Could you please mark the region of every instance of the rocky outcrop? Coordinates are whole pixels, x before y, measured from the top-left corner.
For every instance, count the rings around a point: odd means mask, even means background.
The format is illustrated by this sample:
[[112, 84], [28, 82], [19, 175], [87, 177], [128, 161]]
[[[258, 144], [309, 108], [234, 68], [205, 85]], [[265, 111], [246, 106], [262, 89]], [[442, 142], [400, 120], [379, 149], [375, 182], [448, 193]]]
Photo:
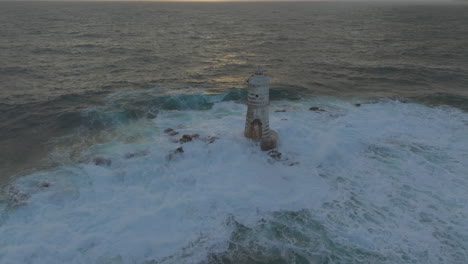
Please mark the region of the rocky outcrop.
[[183, 147], [179, 147], [177, 148], [168, 154], [166, 157], [167, 160], [173, 160], [176, 156], [181, 154], [185, 152], [184, 151]]
[[145, 156], [149, 154], [150, 153], [149, 150], [144, 150], [135, 152], [127, 153], [123, 156], [127, 159], [129, 159], [139, 157]]
[[26, 204], [26, 201], [30, 198], [30, 194], [23, 191], [14, 186], [9, 186], [6, 190], [6, 199], [8, 207], [14, 208], [22, 205]]
[[103, 157], [96, 157], [92, 159], [94, 160], [93, 161], [95, 165], [100, 166], [110, 166], [112, 162], [111, 160]]
[[309, 110], [317, 112], [325, 112], [325, 110], [320, 108], [316, 106], [313, 106], [309, 108]]
[[276, 150], [272, 150], [268, 152], [268, 155], [273, 159], [278, 161], [281, 160], [282, 153]]
[[185, 134], [180, 138], [179, 142], [183, 144], [184, 143], [186, 143], [192, 141], [192, 140], [200, 137], [200, 135], [199, 134], [195, 134], [187, 135], [189, 134]]
[[39, 185], [40, 188], [49, 188], [51, 185], [51, 183], [49, 182], [41, 182]]

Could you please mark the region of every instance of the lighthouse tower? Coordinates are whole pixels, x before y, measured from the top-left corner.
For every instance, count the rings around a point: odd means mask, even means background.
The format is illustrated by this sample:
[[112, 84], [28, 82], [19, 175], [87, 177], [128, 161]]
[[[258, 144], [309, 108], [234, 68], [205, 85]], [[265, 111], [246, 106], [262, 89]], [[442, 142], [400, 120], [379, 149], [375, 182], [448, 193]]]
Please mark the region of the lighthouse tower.
[[248, 108], [246, 118], [245, 131], [244, 133], [245, 137], [257, 140], [260, 140], [261, 150], [266, 151], [276, 148], [277, 144], [277, 133], [269, 128], [269, 77], [264, 74], [264, 69], [258, 68], [255, 73], [248, 80], [248, 89], [247, 102]]

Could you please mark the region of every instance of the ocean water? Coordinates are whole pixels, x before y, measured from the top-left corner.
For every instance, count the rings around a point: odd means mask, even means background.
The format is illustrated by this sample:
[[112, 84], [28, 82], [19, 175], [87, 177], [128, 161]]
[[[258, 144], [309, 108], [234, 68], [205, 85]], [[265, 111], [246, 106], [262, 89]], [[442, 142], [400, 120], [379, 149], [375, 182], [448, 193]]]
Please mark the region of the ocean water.
[[[468, 31], [468, 5], [460, 4], [294, 3], [0, 3], [0, 263], [431, 263], [468, 263]], [[261, 152], [257, 143], [244, 138], [246, 80], [258, 64], [266, 68], [271, 80], [270, 127], [278, 132], [280, 157]], [[200, 135], [186, 144], [178, 139], [184, 134]], [[172, 136], [163, 131], [169, 127], [180, 133]], [[309, 111], [310, 106], [318, 106], [325, 111]]]

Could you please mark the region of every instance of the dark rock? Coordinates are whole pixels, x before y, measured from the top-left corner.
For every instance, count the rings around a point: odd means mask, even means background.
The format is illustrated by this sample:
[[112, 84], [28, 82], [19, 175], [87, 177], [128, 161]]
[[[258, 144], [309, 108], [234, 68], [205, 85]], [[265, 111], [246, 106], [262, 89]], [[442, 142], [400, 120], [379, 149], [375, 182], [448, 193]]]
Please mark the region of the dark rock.
[[7, 190], [6, 189], [7, 202], [8, 206], [13, 208], [22, 205], [26, 204], [26, 200], [30, 198], [30, 194], [24, 192], [14, 186], [9, 186]]
[[276, 113], [283, 112], [287, 112], [287, 111], [283, 109], [281, 110], [275, 110]]
[[184, 151], [183, 147], [178, 147], [175, 151], [175, 153], [183, 153]]
[[272, 151], [268, 152], [268, 155], [275, 160], [281, 160], [281, 158], [282, 154], [276, 150], [270, 150]]
[[207, 140], [207, 144], [210, 144], [214, 142], [218, 139], [220, 138], [217, 136], [208, 136]]
[[287, 165], [292, 166], [294, 166], [299, 164], [299, 162], [291, 162]]
[[192, 141], [192, 137], [189, 135], [183, 135], [181, 139], [179, 140], [181, 143], [185, 143], [191, 141]]
[[179, 147], [173, 151], [166, 156], [167, 160], [171, 160], [175, 158], [174, 157], [178, 154], [184, 153], [184, 151], [183, 147]]
[[407, 103], [408, 101], [408, 99], [404, 97], [400, 96], [394, 96], [390, 97], [391, 100], [395, 100], [400, 102], [403, 103]]
[[354, 105], [357, 107], [360, 107], [361, 105], [362, 104], [358, 103]]
[[287, 121], [288, 119], [287, 118], [283, 118], [283, 119], [280, 120], [282, 121]]
[[101, 157], [95, 157], [93, 160], [94, 164], [98, 166], [103, 166], [101, 165], [110, 166], [112, 162], [110, 159], [108, 159]]
[[132, 158], [144, 156], [150, 153], [149, 152], [148, 150], [141, 150], [143, 151], [139, 151], [125, 154], [125, 156], [123, 156], [127, 159], [131, 159]]
[[163, 132], [167, 134], [172, 132], [175, 130], [171, 128], [168, 128], [164, 130], [165, 131]]
[[194, 134], [190, 135], [184, 134], [180, 140], [178, 141], [181, 143], [186, 143], [192, 141], [194, 139], [199, 138], [199, 134]]
[[321, 109], [321, 108], [314, 106], [313, 106], [309, 108], [309, 110], [319, 112], [323, 112], [326, 110]]
[[179, 134], [180, 133], [176, 131], [173, 131], [169, 132], [170, 137], [171, 136], [174, 136]]
[[51, 186], [51, 183], [47, 182], [43, 182], [38, 185], [42, 188], [47, 188]]

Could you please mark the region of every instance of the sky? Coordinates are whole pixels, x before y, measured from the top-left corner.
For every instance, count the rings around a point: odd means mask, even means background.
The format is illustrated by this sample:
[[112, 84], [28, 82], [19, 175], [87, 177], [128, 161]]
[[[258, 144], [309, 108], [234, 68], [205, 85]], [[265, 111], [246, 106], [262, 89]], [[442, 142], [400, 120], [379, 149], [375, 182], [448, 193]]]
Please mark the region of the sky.
[[126, 1], [133, 2], [131, 1], [160, 2], [300, 2], [360, 2], [389, 2], [412, 3], [468, 3], [468, 0], [0, 0], [0, 2], [23, 2], [32, 1], [36, 2], [45, 1], [64, 2], [83, 1]]
[[60, 2], [75, 1], [143, 1], [166, 2], [299, 2], [297, 1], [306, 2], [315, 2], [319, 1], [326, 2], [324, 1], [333, 2], [341, 2], [339, 1], [348, 2], [363, 2], [367, 1], [372, 2], [468, 2], [468, 0], [0, 0], [0, 2], [11, 1], [56, 1]]

